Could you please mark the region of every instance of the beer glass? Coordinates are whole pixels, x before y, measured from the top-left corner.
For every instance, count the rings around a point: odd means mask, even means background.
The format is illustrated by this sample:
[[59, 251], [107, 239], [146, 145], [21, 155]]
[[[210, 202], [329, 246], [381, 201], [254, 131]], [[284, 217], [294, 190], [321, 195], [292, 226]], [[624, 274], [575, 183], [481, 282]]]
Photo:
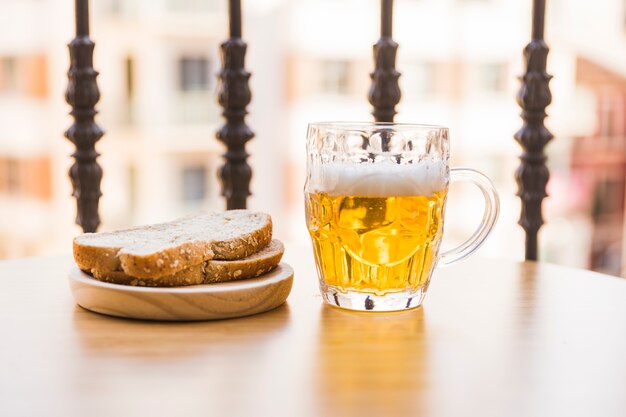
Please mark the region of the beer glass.
[[[481, 245], [494, 226], [499, 212], [499, 203], [497, 192], [488, 178], [475, 170], [464, 168], [449, 168], [449, 131], [442, 126], [389, 123], [333, 123], [310, 123], [307, 134], [307, 176], [305, 188], [306, 223], [311, 237], [322, 296], [326, 303], [351, 310], [372, 311], [391, 311], [415, 308], [421, 305], [436, 265], [447, 265], [467, 257]], [[486, 202], [482, 222], [468, 240], [456, 248], [443, 253], [439, 252], [444, 226], [446, 200], [450, 181], [470, 181], [481, 190]]]

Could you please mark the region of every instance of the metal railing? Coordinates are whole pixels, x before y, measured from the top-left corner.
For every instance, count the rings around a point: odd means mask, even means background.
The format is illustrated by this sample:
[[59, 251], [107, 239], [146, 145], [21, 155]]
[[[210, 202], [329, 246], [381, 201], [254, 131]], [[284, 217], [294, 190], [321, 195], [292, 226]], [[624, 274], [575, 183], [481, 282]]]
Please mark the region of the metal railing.
[[[544, 149], [553, 136], [545, 127], [546, 108], [551, 102], [549, 83], [551, 77], [546, 71], [546, 63], [549, 50], [544, 40], [545, 0], [533, 0], [531, 41], [524, 49], [526, 72], [520, 77], [521, 85], [517, 98], [522, 111], [523, 125], [514, 136], [522, 147], [521, 162], [515, 174], [521, 205], [520, 224], [526, 232], [525, 258], [535, 260], [538, 256], [538, 232], [543, 224], [542, 202], [546, 195], [546, 187], [549, 176]], [[75, 123], [66, 131], [66, 137], [76, 145], [75, 161], [70, 170], [74, 196], [77, 201], [77, 222], [85, 232], [94, 232], [99, 224], [98, 206], [102, 171], [97, 161], [98, 154], [95, 150], [95, 144], [104, 134], [94, 120], [99, 93], [92, 61], [94, 44], [89, 36], [88, 0], [75, 0], [76, 36], [69, 45], [71, 62], [68, 74], [69, 82], [66, 95]], [[229, 37], [221, 46], [222, 67], [219, 75], [218, 98], [225, 122], [215, 136], [226, 145], [225, 162], [219, 172], [227, 209], [246, 208], [252, 171], [247, 162], [246, 143], [255, 136], [246, 122], [247, 107], [251, 99], [249, 84], [250, 73], [245, 69], [246, 44], [242, 37], [241, 0], [229, 0]], [[393, 39], [393, 0], [381, 0], [381, 36], [373, 47], [374, 65], [368, 97], [372, 106], [374, 119], [380, 122], [393, 122], [401, 95], [398, 81], [400, 74], [395, 67], [398, 45]], [[217, 0], [167, 0], [166, 4], [174, 8], [197, 7], [203, 9], [217, 7]]]

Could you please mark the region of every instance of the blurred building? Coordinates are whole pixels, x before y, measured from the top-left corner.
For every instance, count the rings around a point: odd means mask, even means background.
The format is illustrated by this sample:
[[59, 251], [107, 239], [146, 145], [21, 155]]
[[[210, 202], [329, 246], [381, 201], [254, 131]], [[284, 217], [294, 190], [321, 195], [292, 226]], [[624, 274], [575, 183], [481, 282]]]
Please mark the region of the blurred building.
[[[216, 75], [220, 65], [219, 45], [227, 35], [226, 1], [214, 0], [98, 0], [93, 3], [92, 36], [96, 43], [95, 64], [102, 94], [97, 121], [108, 132], [98, 145], [105, 174], [101, 204], [104, 230], [167, 219], [200, 208], [223, 208], [216, 176], [223, 149], [213, 136], [222, 119], [215, 99]], [[307, 122], [323, 120], [371, 120], [367, 94], [372, 63], [372, 47], [379, 35], [379, 0], [256, 0], [244, 2], [244, 38], [249, 44], [247, 60], [253, 95], [248, 121], [257, 135], [248, 145], [254, 174], [250, 207], [274, 214], [277, 234], [292, 241], [307, 242], [302, 199]], [[396, 120], [446, 125], [451, 128], [453, 163], [480, 169], [494, 180], [503, 200], [499, 225], [481, 252], [485, 255], [522, 258], [524, 233], [517, 225], [519, 206], [513, 175], [521, 152], [512, 135], [522, 125], [514, 98], [520, 85], [515, 77], [523, 72], [522, 51], [530, 36], [530, 5], [520, 0], [395, 0], [394, 37], [400, 45], [397, 64], [403, 96]], [[547, 224], [541, 232], [542, 260], [618, 273], [624, 259], [624, 156], [626, 54], [614, 50], [626, 51], [624, 28], [626, 5], [617, 0], [591, 4], [578, 0], [575, 5], [556, 0], [549, 3], [546, 37], [551, 48], [548, 64], [553, 95], [547, 122], [556, 139], [547, 147], [551, 172], [550, 197], [545, 204]], [[71, 145], [61, 134], [71, 123], [63, 97], [68, 61], [65, 45], [73, 36], [73, 7], [59, 0], [23, 0], [19, 2], [0, 1], [0, 143], [0, 257], [69, 250], [67, 242], [79, 230], [72, 225], [74, 209], [66, 173], [70, 165]], [[470, 235], [482, 216], [481, 193], [461, 186], [451, 189], [445, 244], [450, 246]], [[32, 30], [22, 31], [23, 22], [32, 22]], [[570, 29], [584, 26], [592, 29], [580, 31]]]
[[616, 274], [621, 270], [624, 239], [624, 226], [626, 179], [626, 78], [586, 59], [579, 59], [577, 63], [577, 81], [591, 90], [596, 102], [596, 118], [598, 122], [594, 131], [589, 135], [576, 137], [572, 149], [572, 175], [579, 178], [581, 188], [586, 191], [587, 210], [591, 215], [593, 230], [588, 260], [589, 266], [594, 270]]
[[[512, 175], [516, 166], [519, 149], [511, 136], [520, 125], [518, 108], [514, 100], [517, 84], [515, 80], [522, 48], [527, 40], [529, 11], [524, 3], [494, 0], [488, 1], [396, 1], [394, 12], [394, 38], [399, 44], [397, 68], [402, 74], [400, 82], [403, 95], [396, 121], [446, 125], [451, 129], [453, 164], [469, 166], [481, 170], [497, 181], [504, 201], [504, 212], [495, 237], [490, 239], [486, 252], [501, 255], [503, 242], [510, 254], [523, 252], [523, 237], [515, 222], [518, 208]], [[379, 37], [378, 1], [368, 2], [366, 8], [360, 0], [333, 1], [291, 1], [291, 25], [288, 90], [292, 137], [304, 137], [306, 122], [312, 120], [371, 120], [370, 109], [366, 96], [370, 84], [369, 73], [373, 70], [372, 47]], [[480, 220], [482, 212], [480, 196], [472, 189], [459, 187], [451, 197], [448, 212], [447, 242], [451, 245], [470, 235]], [[292, 142], [293, 177], [303, 183], [303, 174], [298, 162], [304, 154], [303, 140]], [[294, 225], [302, 219], [296, 215]], [[320, 22], [324, 22], [324, 29], [320, 31]]]
[[[220, 67], [219, 46], [227, 37], [226, 2], [214, 0], [99, 0], [92, 3], [91, 36], [96, 44], [94, 65], [100, 73], [98, 80], [102, 98], [96, 107], [100, 112], [96, 120], [107, 133], [97, 145], [104, 173], [101, 204], [102, 231], [143, 223], [164, 221], [198, 209], [220, 209], [224, 207], [217, 178], [217, 169], [222, 163], [223, 147], [214, 137], [222, 121], [215, 95], [217, 75]], [[3, 35], [0, 40], [0, 217], [0, 258], [52, 252], [68, 252], [72, 236], [80, 231], [73, 223], [75, 209], [67, 173], [71, 163], [72, 146], [62, 135], [72, 122], [64, 98], [69, 60], [66, 45], [74, 35], [73, 5], [59, 0], [26, 0], [18, 2], [0, 1]], [[282, 207], [281, 188], [274, 185], [282, 179], [281, 165], [271, 162], [280, 156], [280, 149], [272, 149], [275, 136], [259, 134], [250, 148], [256, 170], [253, 185], [256, 208], [279, 214]], [[255, 28], [255, 23], [273, 19], [265, 11], [252, 8], [245, 35], [261, 40], [248, 55], [254, 69], [253, 88], [258, 74], [270, 73], [282, 62], [271, 40], [263, 41], [265, 28]], [[250, 124], [270, 132], [275, 119], [279, 118], [282, 94], [271, 94], [258, 87], [251, 108]], [[280, 92], [281, 84], [274, 82], [269, 91]], [[33, 30], [23, 30], [25, 23]]]
[[[530, 6], [527, 2], [502, 0], [427, 0], [421, 1], [397, 0], [394, 11], [394, 38], [400, 45], [397, 64], [403, 96], [396, 120], [446, 125], [451, 129], [452, 163], [479, 169], [493, 179], [501, 195], [502, 213], [493, 235], [481, 250], [484, 255], [523, 258], [523, 233], [517, 224], [520, 206], [513, 176], [521, 150], [511, 137], [521, 125], [519, 108], [514, 99], [519, 87], [516, 77], [523, 72], [522, 50], [530, 38]], [[587, 267], [618, 275], [624, 260], [624, 173], [623, 165], [625, 132], [621, 129], [626, 120], [622, 102], [623, 86], [614, 80], [599, 87], [586, 63], [591, 61], [600, 72], [612, 67], [618, 73], [626, 73], [625, 53], [615, 54], [608, 44], [624, 44], [624, 3], [613, 0], [605, 4], [549, 2], [546, 37], [551, 49], [547, 70], [556, 77], [551, 83], [553, 100], [546, 123], [556, 137], [547, 149], [551, 173], [550, 196], [544, 204], [546, 224], [541, 234], [541, 259], [579, 267]], [[312, 120], [368, 120], [370, 107], [364, 98], [370, 82], [367, 75], [372, 69], [371, 46], [379, 36], [377, 2], [348, 1], [290, 1], [291, 40], [287, 65], [292, 137], [303, 137], [306, 122]], [[459, 187], [451, 191], [444, 247], [459, 243], [472, 233], [482, 214], [481, 195], [470, 189]], [[293, 141], [291, 176], [300, 185], [305, 178], [299, 162], [304, 153], [302, 141]], [[601, 158], [602, 153], [612, 155], [613, 166], [602, 165], [592, 169], [594, 176], [603, 179], [590, 182], [589, 174], [580, 170], [580, 161]], [[590, 140], [599, 136], [606, 118], [602, 109], [609, 101], [613, 109], [610, 123], [614, 128], [606, 145]], [[602, 34], [595, 41], [588, 31], [571, 31], [584, 25]], [[293, 220], [294, 227], [303, 220], [297, 213]], [[581, 151], [581, 138], [591, 143]]]

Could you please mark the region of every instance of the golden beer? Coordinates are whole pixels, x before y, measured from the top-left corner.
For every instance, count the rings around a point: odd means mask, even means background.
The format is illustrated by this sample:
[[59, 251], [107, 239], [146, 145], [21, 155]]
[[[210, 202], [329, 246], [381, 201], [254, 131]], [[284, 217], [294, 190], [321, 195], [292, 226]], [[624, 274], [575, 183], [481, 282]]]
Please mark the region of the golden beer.
[[443, 189], [428, 195], [409, 195], [387, 196], [330, 195], [325, 192], [314, 191], [305, 193], [307, 226], [312, 239], [317, 268], [323, 285], [331, 286], [341, 292], [353, 291], [380, 296], [392, 293], [416, 291], [427, 284], [437, 256], [443, 230], [443, 219], [447, 190]]
[[[355, 311], [398, 311], [420, 307], [436, 265], [448, 265], [461, 260], [473, 253], [483, 242], [495, 225], [499, 210], [497, 192], [487, 177], [469, 168], [449, 168], [450, 149], [448, 129], [441, 126], [394, 123], [365, 123], [328, 122], [310, 124], [307, 133], [307, 176], [304, 189], [307, 228], [311, 236], [322, 298], [327, 304]], [[469, 181], [481, 190], [485, 199], [485, 209], [482, 222], [468, 240], [455, 248], [439, 254], [448, 188], [451, 181]]]

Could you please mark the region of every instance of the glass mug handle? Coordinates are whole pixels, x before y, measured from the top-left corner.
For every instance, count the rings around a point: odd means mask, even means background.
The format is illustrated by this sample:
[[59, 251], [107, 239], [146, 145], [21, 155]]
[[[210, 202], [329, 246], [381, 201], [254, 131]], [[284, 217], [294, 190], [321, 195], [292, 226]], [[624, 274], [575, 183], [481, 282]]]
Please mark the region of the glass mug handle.
[[469, 239], [457, 247], [444, 252], [439, 256], [438, 266], [447, 266], [463, 259], [469, 256], [479, 248], [490, 233], [494, 227], [499, 214], [499, 200], [497, 192], [491, 181], [483, 174], [475, 170], [467, 168], [451, 168], [450, 173], [451, 181], [469, 181], [478, 187], [481, 191], [485, 199], [485, 208], [482, 220], [479, 226]]

